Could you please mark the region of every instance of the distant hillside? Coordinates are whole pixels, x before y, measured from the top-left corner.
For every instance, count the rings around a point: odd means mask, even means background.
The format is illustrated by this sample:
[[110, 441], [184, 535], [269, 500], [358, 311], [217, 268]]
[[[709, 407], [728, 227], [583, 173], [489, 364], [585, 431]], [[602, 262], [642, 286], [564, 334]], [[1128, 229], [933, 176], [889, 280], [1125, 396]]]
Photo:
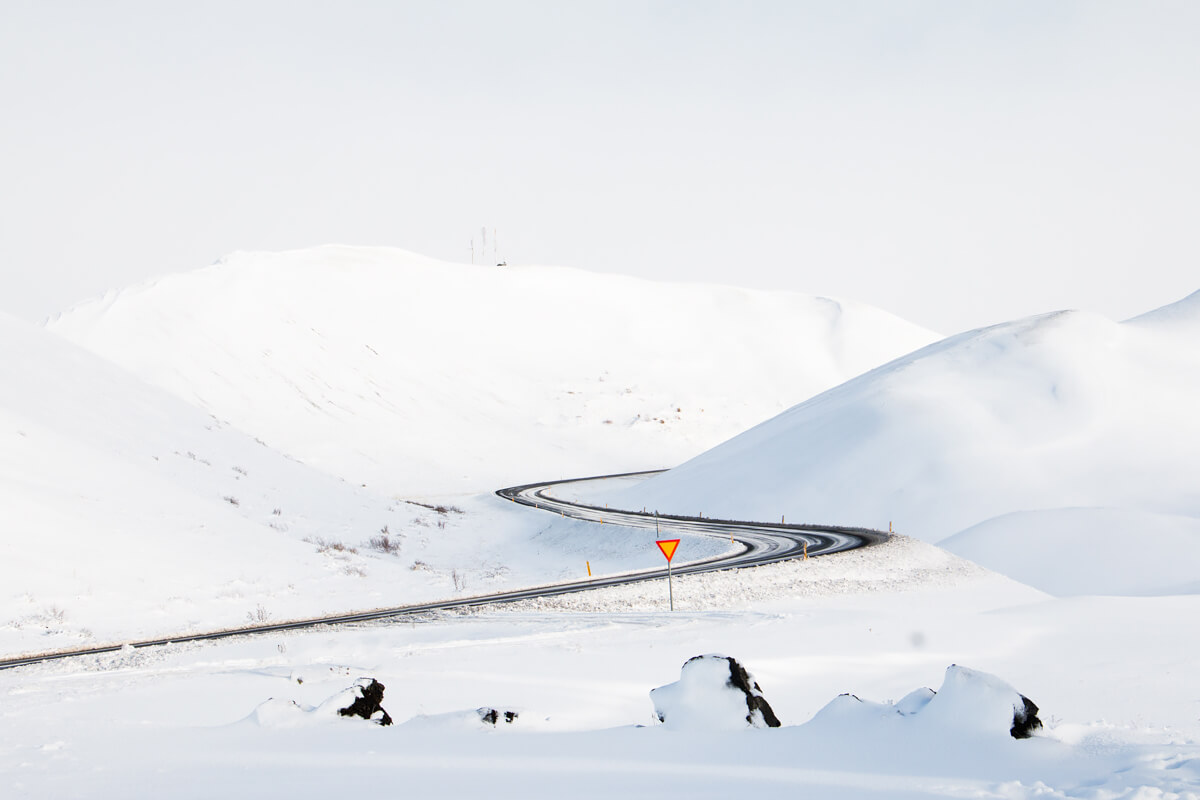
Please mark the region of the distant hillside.
[[[1016, 515], [960, 541], [961, 553], [1010, 575], [1015, 561], [1048, 558], [1060, 569], [1071, 569], [1071, 548], [1089, 546], [1107, 552], [1116, 570], [1138, 564], [1137, 539], [1161, 528], [1176, 543], [1190, 527], [1180, 519], [1200, 516], [1200, 293], [1124, 324], [1081, 312], [1054, 313], [966, 333], [922, 349], [801, 404], [670, 471], [626, 491], [614, 504], [722, 517], [827, 522], [887, 528], [893, 520], [900, 531], [933, 543], [1003, 515], [1059, 509], [1108, 509], [1106, 513], [1074, 516], [1070, 525], [1039, 525], [1041, 551], [1022, 536], [1023, 549], [1005, 548], [1005, 541], [980, 542], [1015, 524], [1030, 529], [1030, 516]], [[1119, 584], [1145, 594], [1185, 580], [1176, 570], [1156, 583], [1149, 574], [1126, 575]], [[1066, 592], [1086, 591], [1095, 585], [1059, 579], [1050, 588]], [[1179, 557], [1189, 564], [1200, 558], [1200, 542]], [[1088, 520], [1124, 521], [1121, 525], [1084, 526]], [[1132, 514], [1142, 521], [1137, 530], [1127, 529]], [[1069, 526], [1071, 539], [1054, 541]]]
[[524, 513], [497, 498], [468, 499], [456, 507], [421, 506], [346, 482], [290, 459], [162, 390], [36, 326], [0, 314], [0, 594], [0, 654], [84, 645], [403, 603], [578, 576], [587, 557], [599, 572], [657, 566], [659, 557], [617, 530], [589, 537], [587, 555], [579, 555], [579, 536], [534, 513]]
[[398, 250], [333, 246], [281, 253], [237, 253], [208, 268], [169, 277], [79, 306], [48, 327], [296, 458], [359, 484], [411, 494], [480, 491], [537, 479], [668, 466], [686, 459], [793, 404], [939, 337], [872, 307], [795, 294], [757, 292], [725, 287], [660, 283], [546, 267], [475, 267], [437, 262]]

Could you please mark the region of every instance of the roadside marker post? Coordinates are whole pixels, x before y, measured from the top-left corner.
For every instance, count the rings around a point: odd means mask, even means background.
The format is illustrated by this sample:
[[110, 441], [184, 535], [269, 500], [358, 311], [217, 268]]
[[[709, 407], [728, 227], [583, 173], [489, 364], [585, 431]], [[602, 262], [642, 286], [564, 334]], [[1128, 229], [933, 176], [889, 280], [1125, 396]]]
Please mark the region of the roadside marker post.
[[673, 613], [673, 584], [671, 562], [680, 541], [679, 539], [671, 539], [667, 540], [656, 540], [657, 545], [667, 560], [668, 566], [668, 573], [670, 609]]

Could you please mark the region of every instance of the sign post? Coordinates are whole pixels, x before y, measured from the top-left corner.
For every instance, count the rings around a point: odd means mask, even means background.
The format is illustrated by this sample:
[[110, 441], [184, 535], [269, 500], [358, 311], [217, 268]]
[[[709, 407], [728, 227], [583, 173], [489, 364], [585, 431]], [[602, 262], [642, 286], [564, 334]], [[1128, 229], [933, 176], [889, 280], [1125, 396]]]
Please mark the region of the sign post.
[[673, 611], [673, 584], [672, 577], [671, 562], [680, 541], [679, 539], [670, 539], [668, 540], [656, 540], [656, 544], [662, 552], [666, 559], [668, 564], [668, 574], [670, 605], [670, 610]]

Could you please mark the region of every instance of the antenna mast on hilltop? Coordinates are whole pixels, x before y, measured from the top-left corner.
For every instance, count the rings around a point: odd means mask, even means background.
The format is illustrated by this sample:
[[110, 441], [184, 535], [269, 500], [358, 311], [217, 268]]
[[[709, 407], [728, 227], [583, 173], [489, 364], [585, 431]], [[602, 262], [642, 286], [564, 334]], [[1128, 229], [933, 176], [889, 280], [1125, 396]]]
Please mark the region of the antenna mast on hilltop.
[[[486, 226], [481, 226], [481, 245], [479, 251], [479, 255], [481, 260], [481, 264], [486, 263], [487, 256], [488, 232]], [[493, 261], [499, 266], [506, 265], [498, 260], [498, 241], [497, 228], [493, 227], [492, 232]], [[475, 248], [474, 239], [470, 239], [471, 260], [471, 264], [475, 264]]]

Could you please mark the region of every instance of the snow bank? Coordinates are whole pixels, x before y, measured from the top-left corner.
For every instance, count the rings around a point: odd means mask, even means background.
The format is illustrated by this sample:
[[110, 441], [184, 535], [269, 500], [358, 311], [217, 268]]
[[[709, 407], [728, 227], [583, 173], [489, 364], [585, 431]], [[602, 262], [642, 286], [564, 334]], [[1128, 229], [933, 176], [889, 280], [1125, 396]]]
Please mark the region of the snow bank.
[[947, 670], [941, 688], [935, 692], [927, 688], [916, 689], [897, 703], [877, 703], [863, 700], [851, 694], [843, 694], [833, 700], [803, 726], [825, 737], [851, 739], [860, 736], [877, 734], [881, 726], [890, 735], [902, 735], [905, 730], [927, 737], [971, 735], [996, 736], [1004, 734], [1016, 739], [1028, 738], [1043, 725], [1037, 717], [1038, 706], [995, 675], [952, 664]]
[[[360, 678], [353, 684], [341, 690], [315, 706], [308, 706], [295, 701], [281, 698], [270, 698], [259, 705], [244, 721], [263, 728], [282, 729], [329, 723], [350, 717], [361, 717], [381, 726], [392, 725], [392, 718], [378, 706], [383, 697], [384, 687], [372, 678]], [[364, 717], [360, 710], [366, 711]]]
[[1108, 595], [1162, 595], [1200, 592], [1200, 579], [1195, 566], [1200, 563], [1200, 518], [1117, 509], [1093, 508], [1017, 512], [984, 522], [939, 542], [941, 547], [962, 557], [1056, 596], [1097, 594]]
[[[968, 585], [1004, 586], [1007, 591], [1032, 602], [1044, 598], [1044, 594], [921, 541], [898, 535], [879, 545], [807, 560], [794, 559], [751, 568], [690, 575], [676, 575], [673, 580], [674, 607], [680, 612], [715, 611], [756, 608], [785, 599], [813, 601], [862, 595], [889, 594]], [[498, 613], [542, 611], [589, 613], [622, 613], [669, 609], [668, 582], [664, 579], [515, 602], [496, 607]]]
[[408, 494], [486, 491], [539, 478], [567, 477], [670, 466], [801, 400], [938, 337], [872, 307], [797, 294], [757, 292], [725, 287], [671, 284], [545, 267], [476, 267], [438, 262], [394, 249], [332, 246], [281, 253], [237, 253], [208, 268], [170, 277], [81, 305], [50, 324], [50, 328], [303, 461], [352, 481]]
[[281, 698], [269, 698], [254, 709], [246, 721], [257, 726], [270, 729], [279, 729], [294, 728], [313, 723], [313, 707], [305, 707], [294, 701]]
[[448, 712], [437, 714], [420, 714], [399, 725], [398, 729], [404, 732], [417, 732], [423, 734], [452, 734], [491, 730], [523, 730], [525, 726], [521, 711], [508, 708], [481, 707], [476, 709]]
[[1043, 725], [1037, 717], [1037, 706], [1007, 683], [993, 675], [952, 664], [947, 670], [941, 687], [920, 710], [905, 715], [918, 718], [921, 723], [949, 730], [958, 729], [990, 733], [1002, 731], [1017, 739], [1027, 738]]
[[1088, 313], [1061, 312], [969, 332], [922, 349], [805, 402], [686, 463], [608, 499], [613, 506], [741, 519], [780, 519], [890, 527], [933, 543], [1006, 513], [1077, 507], [1101, 507], [1200, 518], [1200, 414], [1200, 302], [1195, 295], [1180, 303], [1128, 323], [1116, 323]]
[[736, 659], [718, 654], [695, 656], [683, 664], [679, 681], [651, 690], [650, 695], [658, 719], [667, 727], [677, 729], [732, 730], [750, 727], [779, 727], [780, 723], [755, 680]]

